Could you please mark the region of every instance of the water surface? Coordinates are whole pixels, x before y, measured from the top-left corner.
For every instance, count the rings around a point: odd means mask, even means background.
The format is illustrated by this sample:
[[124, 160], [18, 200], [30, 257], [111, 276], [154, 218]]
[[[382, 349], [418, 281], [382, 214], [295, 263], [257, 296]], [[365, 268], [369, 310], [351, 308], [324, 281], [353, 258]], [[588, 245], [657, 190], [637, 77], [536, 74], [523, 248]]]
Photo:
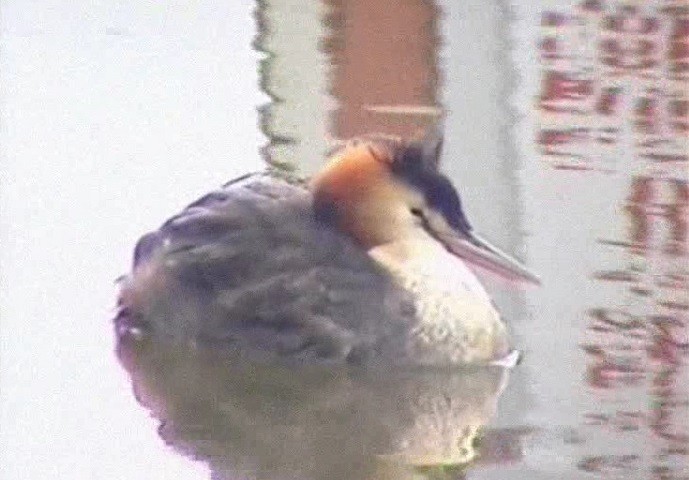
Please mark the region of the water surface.
[[[451, 468], [416, 473], [447, 478], [689, 478], [688, 257], [689, 19], [686, 2], [437, 2], [414, 0], [379, 2], [329, 0], [249, 3], [181, 2], [167, 8], [77, 3], [35, 9], [22, 2], [5, 2], [2, 27], [2, 228], [1, 461], [3, 478], [262, 478], [286, 478], [403, 477], [411, 472], [369, 461], [367, 453], [385, 454], [401, 446], [433, 398], [451, 398], [443, 426], [454, 425], [459, 446]], [[319, 395], [306, 395], [311, 377], [303, 378], [302, 398], [287, 393], [252, 411], [253, 398], [238, 399], [219, 362], [178, 353], [116, 349], [111, 323], [115, 279], [127, 270], [135, 238], [211, 188], [267, 163], [309, 172], [321, 165], [324, 153], [341, 139], [372, 132], [412, 136], [443, 117], [446, 130], [444, 167], [459, 188], [474, 228], [526, 261], [543, 278], [543, 287], [528, 290], [485, 277], [526, 358], [508, 378], [470, 374], [447, 381], [398, 378], [387, 383], [335, 375]], [[436, 387], [456, 383], [457, 389], [426, 396]], [[297, 407], [312, 402], [313, 411]]]

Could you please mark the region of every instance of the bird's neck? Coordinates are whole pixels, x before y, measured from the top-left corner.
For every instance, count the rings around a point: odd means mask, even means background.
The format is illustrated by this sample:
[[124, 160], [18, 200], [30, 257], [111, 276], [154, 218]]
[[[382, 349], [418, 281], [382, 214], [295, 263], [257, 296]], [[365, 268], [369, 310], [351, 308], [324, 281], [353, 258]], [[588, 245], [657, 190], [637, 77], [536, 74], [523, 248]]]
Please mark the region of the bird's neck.
[[384, 244], [379, 245], [369, 250], [369, 255], [378, 263], [389, 271], [406, 286], [410, 282], [424, 282], [426, 288], [443, 291], [451, 294], [459, 292], [472, 295], [482, 302], [490, 303], [490, 298], [474, 274], [461, 259], [447, 251], [443, 245], [424, 231], [419, 231]]
[[416, 353], [429, 364], [487, 362], [505, 356], [509, 351], [509, 345], [507, 331], [484, 288], [463, 261], [446, 250], [442, 244], [427, 234], [400, 238], [394, 241], [374, 247], [369, 252], [370, 256], [390, 273], [398, 284], [409, 292], [414, 300], [416, 321], [410, 340]]

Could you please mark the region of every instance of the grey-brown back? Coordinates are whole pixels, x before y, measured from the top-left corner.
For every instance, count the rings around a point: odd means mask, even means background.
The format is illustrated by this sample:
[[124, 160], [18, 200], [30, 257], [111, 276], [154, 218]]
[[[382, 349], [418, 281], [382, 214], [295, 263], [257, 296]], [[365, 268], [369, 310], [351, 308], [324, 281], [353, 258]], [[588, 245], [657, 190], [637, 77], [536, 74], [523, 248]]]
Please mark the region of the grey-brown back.
[[134, 328], [153, 339], [233, 350], [243, 356], [313, 362], [403, 362], [409, 353], [407, 343], [415, 316], [412, 299], [354, 242], [331, 226], [314, 219], [310, 194], [305, 188], [266, 173], [243, 177], [203, 197], [166, 222], [157, 230], [142, 237], [135, 250], [133, 273], [124, 282], [118, 325], [120, 333]]

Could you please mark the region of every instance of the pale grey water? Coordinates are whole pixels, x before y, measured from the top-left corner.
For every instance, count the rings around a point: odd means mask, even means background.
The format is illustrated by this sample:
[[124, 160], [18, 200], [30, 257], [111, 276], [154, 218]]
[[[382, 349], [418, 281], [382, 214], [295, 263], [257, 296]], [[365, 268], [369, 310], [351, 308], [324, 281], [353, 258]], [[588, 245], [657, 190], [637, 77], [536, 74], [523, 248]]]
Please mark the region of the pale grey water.
[[[160, 368], [154, 359], [133, 376], [142, 406], [134, 399], [131, 380], [114, 355], [115, 341], [109, 320], [114, 302], [113, 280], [127, 270], [135, 238], [208, 190], [241, 173], [261, 168], [264, 159], [314, 170], [332, 139], [372, 130], [408, 134], [434, 121], [439, 110], [446, 111], [445, 168], [459, 187], [469, 216], [478, 230], [523, 259], [542, 276], [543, 287], [525, 290], [486, 279], [525, 356], [500, 397], [490, 388], [470, 402], [457, 421], [486, 426], [476, 459], [447, 478], [689, 478], [687, 327], [688, 272], [686, 222], [687, 161], [653, 162], [642, 157], [634, 103], [650, 83], [661, 87], [666, 100], [682, 96], [687, 79], [671, 79], [667, 64], [652, 71], [649, 81], [627, 74], [612, 82], [604, 68], [597, 78], [624, 89], [625, 108], [611, 122], [621, 125], [620, 141], [605, 151], [593, 142], [578, 147], [582, 159], [564, 159], [564, 170], [535, 143], [541, 129], [584, 125], [595, 130], [611, 123], [610, 118], [550, 116], [537, 106], [545, 71], [573, 68], [565, 62], [547, 68], [538, 45], [554, 29], [540, 26], [544, 10], [576, 14], [575, 4], [555, 0], [521, 4], [502, 2], [391, 2], [385, 9], [366, 2], [179, 2], [164, 9], [126, 4], [29, 5], [20, 1], [3, 3], [1, 74], [2, 89], [1, 298], [0, 402], [2, 406], [0, 460], [2, 478], [229, 478], [238, 454], [282, 458], [268, 451], [231, 451], [232, 441], [215, 436], [212, 411], [188, 412], [188, 432], [172, 406], [203, 401], [226, 393], [204, 358], [147, 378], [148, 368]], [[654, 119], [670, 153], [688, 154], [686, 136], [674, 134], [669, 112], [663, 110]], [[642, 13], [660, 21], [661, 50], [668, 46], [678, 16], [649, 1]], [[383, 389], [359, 397], [335, 380], [331, 391], [365, 410], [363, 401], [399, 396]], [[402, 57], [388, 44], [389, 38], [410, 39]], [[616, 321], [596, 321], [595, 311], [614, 312]], [[625, 271], [626, 281], [607, 281], [609, 271]], [[197, 372], [189, 386], [176, 376], [187, 371]], [[157, 431], [161, 418], [182, 426]], [[170, 377], [169, 398], [155, 393]], [[638, 233], [645, 218], [651, 223], [649, 236]], [[566, 51], [585, 55], [581, 41]], [[664, 247], [674, 242], [683, 253], [672, 254]], [[603, 5], [604, 13], [615, 14], [616, 5]], [[625, 248], [601, 241], [629, 243]]]

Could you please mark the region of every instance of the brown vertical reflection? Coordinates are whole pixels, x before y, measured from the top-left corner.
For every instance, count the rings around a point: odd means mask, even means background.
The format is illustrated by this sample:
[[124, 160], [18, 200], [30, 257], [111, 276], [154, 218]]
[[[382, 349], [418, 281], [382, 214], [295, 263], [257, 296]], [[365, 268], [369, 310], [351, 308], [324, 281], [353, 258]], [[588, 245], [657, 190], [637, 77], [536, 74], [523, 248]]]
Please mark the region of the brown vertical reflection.
[[405, 136], [413, 135], [437, 120], [438, 112], [438, 64], [437, 53], [439, 42], [436, 28], [439, 11], [434, 2], [426, 0], [385, 1], [353, 0], [324, 0], [330, 8], [328, 19], [330, 35], [325, 45], [332, 64], [331, 93], [338, 103], [333, 119], [332, 135], [339, 138], [346, 138], [364, 133], [375, 132]]

